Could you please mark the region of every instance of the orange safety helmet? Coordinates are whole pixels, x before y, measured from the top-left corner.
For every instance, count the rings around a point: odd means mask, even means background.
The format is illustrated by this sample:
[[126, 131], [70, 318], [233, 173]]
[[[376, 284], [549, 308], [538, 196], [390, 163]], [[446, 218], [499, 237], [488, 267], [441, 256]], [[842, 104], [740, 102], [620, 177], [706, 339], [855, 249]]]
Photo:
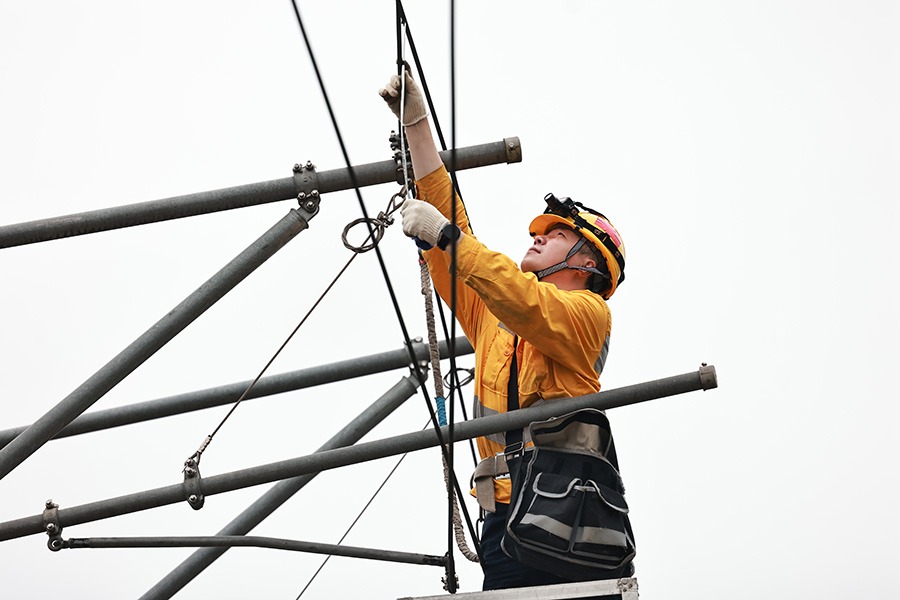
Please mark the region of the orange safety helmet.
[[[531, 235], [545, 235], [555, 224], [564, 224], [578, 232], [582, 237], [569, 252], [566, 260], [536, 273], [539, 279], [554, 272], [566, 268], [589, 271], [595, 275], [591, 290], [600, 295], [605, 299], [609, 299], [624, 280], [625, 248], [620, 235], [617, 230], [603, 214], [567, 198], [558, 199], [552, 193], [545, 196], [548, 207], [544, 214], [538, 216], [531, 223], [529, 229]], [[608, 273], [595, 269], [571, 266], [565, 262], [579, 250], [586, 240], [600, 252], [605, 261]]]

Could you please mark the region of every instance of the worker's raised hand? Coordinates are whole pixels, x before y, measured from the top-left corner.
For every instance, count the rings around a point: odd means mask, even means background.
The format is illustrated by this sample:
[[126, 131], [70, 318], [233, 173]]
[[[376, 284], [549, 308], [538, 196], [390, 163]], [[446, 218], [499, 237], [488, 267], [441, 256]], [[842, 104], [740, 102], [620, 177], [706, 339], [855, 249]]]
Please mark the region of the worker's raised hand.
[[407, 236], [416, 238], [430, 247], [436, 245], [441, 235], [441, 230], [450, 222], [438, 209], [426, 202], [412, 198], [408, 198], [401, 207], [402, 227], [404, 232]]
[[401, 109], [401, 80], [399, 75], [393, 75], [385, 87], [379, 90], [379, 94], [385, 101], [397, 118], [402, 120], [403, 126], [411, 126], [427, 117], [426, 105], [421, 90], [407, 69], [405, 73], [405, 96], [402, 118], [400, 113]]

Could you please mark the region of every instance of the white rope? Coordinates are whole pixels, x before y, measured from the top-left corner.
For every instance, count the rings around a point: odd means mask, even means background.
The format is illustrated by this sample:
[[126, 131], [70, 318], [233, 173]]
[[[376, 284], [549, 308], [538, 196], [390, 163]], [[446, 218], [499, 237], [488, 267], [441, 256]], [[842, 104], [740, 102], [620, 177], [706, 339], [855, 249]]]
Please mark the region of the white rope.
[[[440, 369], [440, 358], [437, 339], [433, 306], [433, 299], [430, 276], [426, 262], [420, 253], [420, 269], [421, 291], [425, 299], [426, 316], [432, 372], [434, 380], [435, 394], [437, 398], [444, 399], [443, 384]], [[472, 562], [479, 562], [478, 554], [468, 546], [459, 510], [458, 501], [456, 494], [451, 482], [450, 471], [445, 454], [442, 454], [445, 484], [451, 499], [453, 527], [456, 542], [459, 549], [465, 558]], [[442, 412], [441, 406], [438, 413]]]

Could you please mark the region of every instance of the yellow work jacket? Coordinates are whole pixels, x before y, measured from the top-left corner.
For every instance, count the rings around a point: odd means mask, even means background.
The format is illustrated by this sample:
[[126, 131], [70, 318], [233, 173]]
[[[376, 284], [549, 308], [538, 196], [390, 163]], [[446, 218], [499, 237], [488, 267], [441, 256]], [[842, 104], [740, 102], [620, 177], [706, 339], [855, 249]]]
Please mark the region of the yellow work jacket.
[[[519, 406], [524, 408], [543, 400], [584, 395], [600, 390], [599, 378], [608, 352], [611, 321], [608, 305], [600, 296], [587, 290], [563, 291], [551, 283], [540, 282], [533, 273], [523, 273], [515, 262], [503, 254], [489, 250], [472, 235], [467, 216], [461, 202], [452, 193], [452, 184], [446, 169], [442, 166], [416, 182], [419, 198], [433, 204], [450, 220], [451, 197], [456, 199], [457, 223], [464, 234], [457, 244], [457, 261], [455, 277], [450, 273], [451, 254], [436, 248], [424, 252], [437, 293], [449, 306], [451, 282], [457, 281], [456, 317], [476, 352], [474, 418], [507, 412], [507, 390], [515, 335], [519, 338], [517, 351]], [[478, 438], [477, 443], [482, 460], [505, 450], [505, 435], [500, 433]], [[510, 503], [509, 479], [496, 479], [495, 496], [497, 502]]]

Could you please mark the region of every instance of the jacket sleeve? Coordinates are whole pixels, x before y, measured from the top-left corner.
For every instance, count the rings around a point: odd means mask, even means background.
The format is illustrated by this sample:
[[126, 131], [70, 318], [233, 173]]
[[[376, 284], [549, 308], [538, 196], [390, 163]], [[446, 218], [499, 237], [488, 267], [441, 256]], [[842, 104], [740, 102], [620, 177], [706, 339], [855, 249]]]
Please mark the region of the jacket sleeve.
[[[426, 201], [438, 208], [445, 217], [452, 222], [451, 202], [456, 201], [456, 223], [467, 237], [472, 235], [466, 210], [453, 191], [452, 182], [444, 166], [442, 164], [439, 168], [416, 182], [419, 199]], [[456, 317], [468, 338], [474, 345], [485, 310], [484, 304], [475, 291], [456, 279]], [[454, 280], [450, 274], [452, 254], [435, 248], [423, 253], [428, 264], [435, 290], [449, 307], [452, 303], [451, 290]]]
[[489, 250], [472, 235], [465, 209], [453, 193], [451, 180], [443, 166], [417, 182], [419, 197], [435, 206], [450, 220], [451, 197], [457, 204], [457, 224], [465, 234], [456, 245], [456, 275], [450, 275], [452, 254], [435, 248], [425, 252], [436, 290], [447, 304], [451, 304], [450, 287], [455, 283], [457, 291], [456, 316], [471, 341], [477, 339], [477, 330], [487, 310], [506, 327], [548, 357], [579, 373], [599, 373], [596, 365], [611, 330], [611, 320], [608, 306], [600, 296], [588, 291], [562, 291], [552, 284], [539, 282], [534, 274], [522, 272], [516, 263], [503, 254]]
[[539, 282], [533, 273], [523, 273], [515, 263], [505, 255], [490, 250], [473, 237], [467, 236], [460, 239], [457, 250], [457, 278], [480, 297], [487, 309], [509, 329], [528, 342], [544, 355], [579, 373], [599, 373], [597, 365], [611, 329], [611, 320], [608, 307], [601, 297], [587, 290], [567, 291], [558, 289], [554, 284]]

